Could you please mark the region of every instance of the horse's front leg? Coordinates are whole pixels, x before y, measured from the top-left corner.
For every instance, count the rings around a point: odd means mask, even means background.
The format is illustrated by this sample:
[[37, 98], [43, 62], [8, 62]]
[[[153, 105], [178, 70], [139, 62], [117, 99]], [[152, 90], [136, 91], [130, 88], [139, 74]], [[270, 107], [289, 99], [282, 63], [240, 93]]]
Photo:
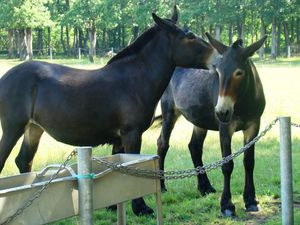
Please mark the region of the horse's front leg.
[[[244, 158], [245, 180], [245, 184], [243, 196], [245, 204], [246, 211], [251, 212], [258, 211], [258, 201], [256, 201], [255, 194], [255, 189], [253, 176], [254, 166], [255, 165], [254, 150], [255, 148], [253, 144], [244, 154]], [[259, 130], [260, 124], [260, 120], [256, 121], [255, 121], [245, 130], [243, 130], [244, 136], [244, 144], [250, 142], [253, 138], [257, 136]]]
[[[222, 166], [222, 171], [224, 179], [223, 190], [222, 196], [221, 199], [221, 211], [222, 215], [227, 217], [231, 216], [235, 216], [235, 207], [231, 200], [231, 195], [230, 182], [231, 176], [234, 166], [234, 164], [232, 160], [227, 163], [223, 165]], [[225, 124], [221, 124], [220, 127], [220, 133], [219, 131], [221, 145], [222, 157], [225, 157], [231, 154], [231, 139], [234, 132], [234, 129]]]
[[[137, 130], [131, 130], [122, 135], [122, 146], [124, 147], [125, 153], [135, 154], [139, 154], [140, 153], [142, 132], [141, 132]], [[132, 209], [135, 214], [139, 216], [144, 215], [150, 215], [154, 213], [154, 212], [151, 208], [147, 206], [143, 198], [137, 198], [132, 201]]]

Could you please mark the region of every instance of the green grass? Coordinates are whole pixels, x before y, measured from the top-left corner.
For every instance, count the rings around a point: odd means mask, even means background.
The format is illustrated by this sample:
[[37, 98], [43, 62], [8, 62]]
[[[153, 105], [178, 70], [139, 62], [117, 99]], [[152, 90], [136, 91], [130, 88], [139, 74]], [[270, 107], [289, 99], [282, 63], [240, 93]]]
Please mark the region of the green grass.
[[[162, 195], [164, 223], [169, 225], [224, 224], [235, 224], [239, 225], [250, 224], [266, 224], [270, 225], [281, 224], [280, 197], [279, 144], [279, 128], [278, 123], [256, 146], [255, 182], [257, 198], [260, 202], [260, 211], [256, 213], [245, 213], [242, 196], [244, 183], [244, 172], [241, 156], [235, 160], [235, 167], [232, 176], [232, 198], [238, 214], [238, 218], [224, 218], [220, 217], [219, 204], [223, 182], [222, 174], [220, 169], [212, 171], [207, 175], [218, 192], [202, 198], [197, 190], [195, 177], [182, 180], [173, 180], [165, 182], [169, 191]], [[275, 61], [256, 62], [264, 87], [267, 102], [265, 111], [262, 117], [262, 129], [277, 116], [291, 116], [293, 122], [300, 123], [300, 104], [299, 100], [300, 92], [300, 59], [296, 58], [289, 61], [282, 59]], [[171, 137], [170, 148], [166, 161], [166, 170], [185, 169], [193, 167], [187, 147], [193, 127], [181, 117], [176, 125]], [[49, 164], [63, 162], [73, 147], [59, 143], [44, 134], [33, 165], [33, 170], [37, 171]], [[300, 202], [300, 128], [292, 128], [293, 142], [293, 158], [294, 200]], [[205, 142], [204, 151], [204, 162], [209, 163], [220, 159], [220, 151], [218, 133], [210, 131]], [[160, 129], [151, 129], [143, 134], [142, 154], [156, 154], [156, 140], [159, 134]], [[116, 224], [116, 214], [103, 209], [94, 211], [94, 224]], [[127, 224], [156, 224], [155, 218], [133, 216], [129, 202], [127, 208]], [[9, 158], [1, 175], [10, 175], [18, 173], [14, 160], [20, 146], [19, 141]], [[86, 61], [72, 60], [56, 60], [54, 62], [87, 69], [92, 69], [100, 67], [101, 61], [97, 61], [96, 64], [90, 64]], [[19, 62], [12, 60], [0, 60], [0, 75]], [[242, 146], [242, 135], [239, 131], [233, 138], [232, 148], [234, 152]], [[111, 146], [103, 146], [94, 149], [93, 155], [109, 155], [111, 151]], [[78, 216], [54, 223], [55, 225], [78, 224]], [[298, 203], [295, 208], [295, 224], [300, 224], [300, 206]], [[146, 196], [146, 202], [155, 209], [155, 196]]]

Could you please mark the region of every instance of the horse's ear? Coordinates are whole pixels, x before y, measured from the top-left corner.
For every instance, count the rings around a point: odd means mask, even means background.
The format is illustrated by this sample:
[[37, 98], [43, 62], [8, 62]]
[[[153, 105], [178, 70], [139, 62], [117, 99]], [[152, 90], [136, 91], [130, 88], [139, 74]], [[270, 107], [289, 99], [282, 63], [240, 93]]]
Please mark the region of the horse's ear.
[[178, 21], [178, 16], [179, 18], [178, 13], [178, 9], [177, 5], [174, 5], [173, 10], [172, 17], [171, 15], [171, 20], [176, 24]]
[[210, 43], [218, 52], [218, 53], [222, 55], [229, 47], [225, 45], [219, 41], [215, 39], [207, 32], [205, 33], [208, 38], [208, 39]]
[[249, 46], [245, 48], [244, 48], [243, 52], [243, 56], [246, 58], [251, 57], [255, 52], [256, 51], [262, 46], [265, 41], [267, 37], [267, 35], [266, 35], [258, 41]]
[[160, 28], [168, 31], [172, 33], [177, 33], [179, 29], [176, 26], [176, 25], [169, 21], [162, 19], [159, 17], [154, 13], [152, 13], [152, 16], [154, 21]]

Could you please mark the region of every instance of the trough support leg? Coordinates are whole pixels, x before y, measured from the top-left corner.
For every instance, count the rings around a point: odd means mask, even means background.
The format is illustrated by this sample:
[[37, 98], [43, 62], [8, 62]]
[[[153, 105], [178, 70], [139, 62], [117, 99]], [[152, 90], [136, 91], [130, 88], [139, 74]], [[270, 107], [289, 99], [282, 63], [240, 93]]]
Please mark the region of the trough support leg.
[[[161, 184], [160, 179], [156, 179], [156, 200], [157, 216], [157, 225], [163, 225], [163, 218], [162, 209], [161, 192]], [[155, 162], [155, 167], [157, 171], [159, 168], [159, 163], [157, 159]]]
[[117, 217], [118, 219], [117, 224], [120, 225], [126, 225], [126, 211], [125, 202], [123, 202], [118, 204], [117, 205]]
[[292, 180], [293, 182], [292, 175], [292, 163], [291, 140], [291, 117], [279, 117], [280, 127], [280, 161], [281, 183], [281, 187], [282, 221], [282, 225], [294, 225], [293, 204], [293, 189]]
[[92, 148], [90, 147], [79, 147], [78, 149], [77, 147], [78, 157], [78, 178], [79, 198], [79, 202], [80, 224], [83, 225], [92, 225], [93, 223], [93, 197], [92, 199], [93, 191], [92, 187], [93, 183], [93, 179], [91, 178], [92, 168], [91, 158], [92, 152]]

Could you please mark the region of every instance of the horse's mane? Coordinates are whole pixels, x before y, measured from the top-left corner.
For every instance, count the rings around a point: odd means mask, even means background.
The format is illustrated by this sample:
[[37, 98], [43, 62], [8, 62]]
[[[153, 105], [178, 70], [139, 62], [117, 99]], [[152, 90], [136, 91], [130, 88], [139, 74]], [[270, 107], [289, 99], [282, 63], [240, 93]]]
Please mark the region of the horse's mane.
[[108, 61], [107, 65], [119, 60], [128, 56], [133, 55], [139, 52], [149, 41], [153, 39], [153, 38], [157, 33], [159, 29], [157, 26], [153, 26], [147, 30], [136, 39], [133, 43], [126, 47], [121, 51], [114, 56]]

